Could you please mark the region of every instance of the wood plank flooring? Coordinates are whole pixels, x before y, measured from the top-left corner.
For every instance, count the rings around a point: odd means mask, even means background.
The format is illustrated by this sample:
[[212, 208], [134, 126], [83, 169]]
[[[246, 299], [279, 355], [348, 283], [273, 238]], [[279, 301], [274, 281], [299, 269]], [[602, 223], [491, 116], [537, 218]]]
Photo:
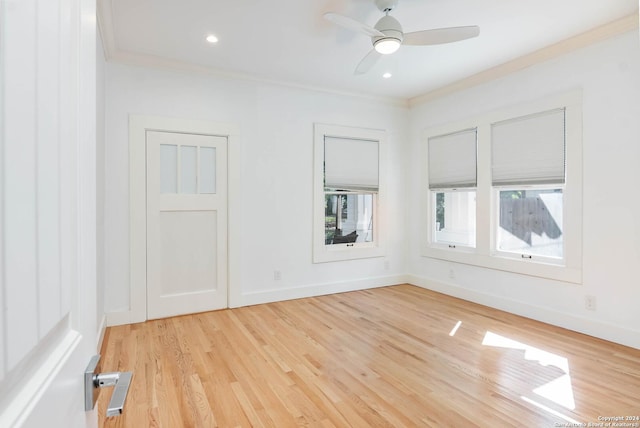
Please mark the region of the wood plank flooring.
[[106, 332], [102, 371], [134, 371], [134, 377], [123, 416], [107, 418], [103, 416], [110, 392], [101, 394], [99, 402], [100, 425], [106, 427], [334, 427], [550, 427], [603, 422], [598, 417], [640, 417], [640, 351], [408, 285], [403, 285], [191, 315], [110, 328]]

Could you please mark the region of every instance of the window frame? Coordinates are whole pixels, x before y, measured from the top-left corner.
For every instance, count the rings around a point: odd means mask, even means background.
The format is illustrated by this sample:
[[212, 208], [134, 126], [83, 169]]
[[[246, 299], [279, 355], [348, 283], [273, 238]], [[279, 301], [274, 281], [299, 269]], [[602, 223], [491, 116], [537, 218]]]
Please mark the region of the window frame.
[[[313, 189], [313, 263], [320, 263], [377, 257], [382, 257], [386, 256], [385, 239], [385, 234], [381, 225], [384, 224], [386, 196], [386, 155], [386, 132], [382, 130], [315, 123], [314, 128]], [[373, 240], [369, 242], [363, 242], [336, 244], [325, 244], [325, 193], [336, 193], [332, 191], [325, 191], [324, 180], [324, 143], [325, 137], [359, 140], [374, 141], [378, 142], [378, 191], [348, 192], [344, 194], [354, 195], [363, 194], [373, 194], [373, 218], [372, 225]]]
[[[422, 179], [421, 218], [427, 220], [421, 223], [421, 256], [567, 282], [582, 283], [582, 90], [575, 90], [546, 98], [504, 108], [456, 122], [423, 130], [421, 150], [422, 165], [428, 165], [428, 140], [432, 137], [470, 128], [477, 127], [477, 177], [476, 200], [476, 248], [458, 246], [451, 248], [435, 243], [433, 237], [434, 210], [429, 183], [428, 171], [423, 167]], [[496, 250], [497, 232], [499, 225], [498, 194], [500, 186], [493, 186], [491, 174], [491, 127], [493, 123], [546, 111], [564, 107], [566, 124], [565, 134], [566, 178], [563, 187], [563, 259], [559, 261], [544, 257], [524, 258]], [[536, 188], [536, 184], [517, 186]]]

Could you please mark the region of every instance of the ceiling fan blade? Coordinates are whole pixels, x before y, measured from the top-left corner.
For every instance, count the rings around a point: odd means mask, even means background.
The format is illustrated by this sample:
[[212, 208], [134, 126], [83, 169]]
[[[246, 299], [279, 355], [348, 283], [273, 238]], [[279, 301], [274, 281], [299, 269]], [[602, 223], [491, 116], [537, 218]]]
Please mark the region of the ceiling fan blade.
[[354, 72], [355, 75], [361, 75], [366, 73], [376, 64], [379, 59], [381, 55], [374, 49], [372, 49], [360, 62], [356, 68]]
[[345, 28], [371, 37], [376, 36], [384, 36], [384, 34], [374, 28], [346, 16], [332, 12], [328, 12], [323, 15], [325, 19], [335, 24]]
[[479, 36], [480, 30], [479, 26], [464, 26], [462, 27], [453, 27], [427, 30], [405, 33], [402, 43], [404, 45], [432, 45], [441, 44], [459, 41]]

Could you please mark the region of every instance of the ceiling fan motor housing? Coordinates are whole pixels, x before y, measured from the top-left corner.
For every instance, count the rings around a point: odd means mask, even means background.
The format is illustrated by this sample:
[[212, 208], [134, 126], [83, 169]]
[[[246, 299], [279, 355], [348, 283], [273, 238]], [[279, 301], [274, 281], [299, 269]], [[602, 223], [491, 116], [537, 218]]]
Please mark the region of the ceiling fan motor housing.
[[374, 28], [383, 33], [385, 36], [376, 36], [372, 37], [372, 41], [374, 46], [379, 42], [386, 40], [397, 40], [398, 43], [401, 43], [403, 39], [403, 34], [401, 24], [394, 18], [392, 16], [386, 15], [379, 20], [376, 24]]
[[384, 12], [388, 12], [392, 10], [397, 6], [398, 0], [374, 0], [376, 6], [380, 11]]

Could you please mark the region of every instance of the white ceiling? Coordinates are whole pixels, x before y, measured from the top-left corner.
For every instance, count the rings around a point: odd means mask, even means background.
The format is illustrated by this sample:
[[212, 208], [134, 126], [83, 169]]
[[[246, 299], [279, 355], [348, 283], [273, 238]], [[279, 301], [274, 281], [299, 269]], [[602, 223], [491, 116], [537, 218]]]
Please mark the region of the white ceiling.
[[[373, 26], [382, 15], [371, 0], [99, 0], [99, 21], [108, 58], [115, 61], [161, 63], [254, 79], [280, 82], [335, 91], [403, 99], [417, 97], [590, 30], [637, 13], [638, 0], [402, 0], [391, 14], [401, 22], [405, 32], [452, 26], [479, 25], [481, 29], [479, 38], [445, 45], [423, 47], [403, 46], [395, 54], [384, 56], [368, 74], [357, 76], [352, 73], [358, 63], [371, 48], [370, 38], [338, 27], [325, 20], [322, 15], [330, 11], [343, 14]], [[212, 33], [219, 37], [219, 43], [213, 46], [205, 41], [205, 36]], [[393, 74], [392, 78], [383, 80], [382, 75], [386, 70]]]

